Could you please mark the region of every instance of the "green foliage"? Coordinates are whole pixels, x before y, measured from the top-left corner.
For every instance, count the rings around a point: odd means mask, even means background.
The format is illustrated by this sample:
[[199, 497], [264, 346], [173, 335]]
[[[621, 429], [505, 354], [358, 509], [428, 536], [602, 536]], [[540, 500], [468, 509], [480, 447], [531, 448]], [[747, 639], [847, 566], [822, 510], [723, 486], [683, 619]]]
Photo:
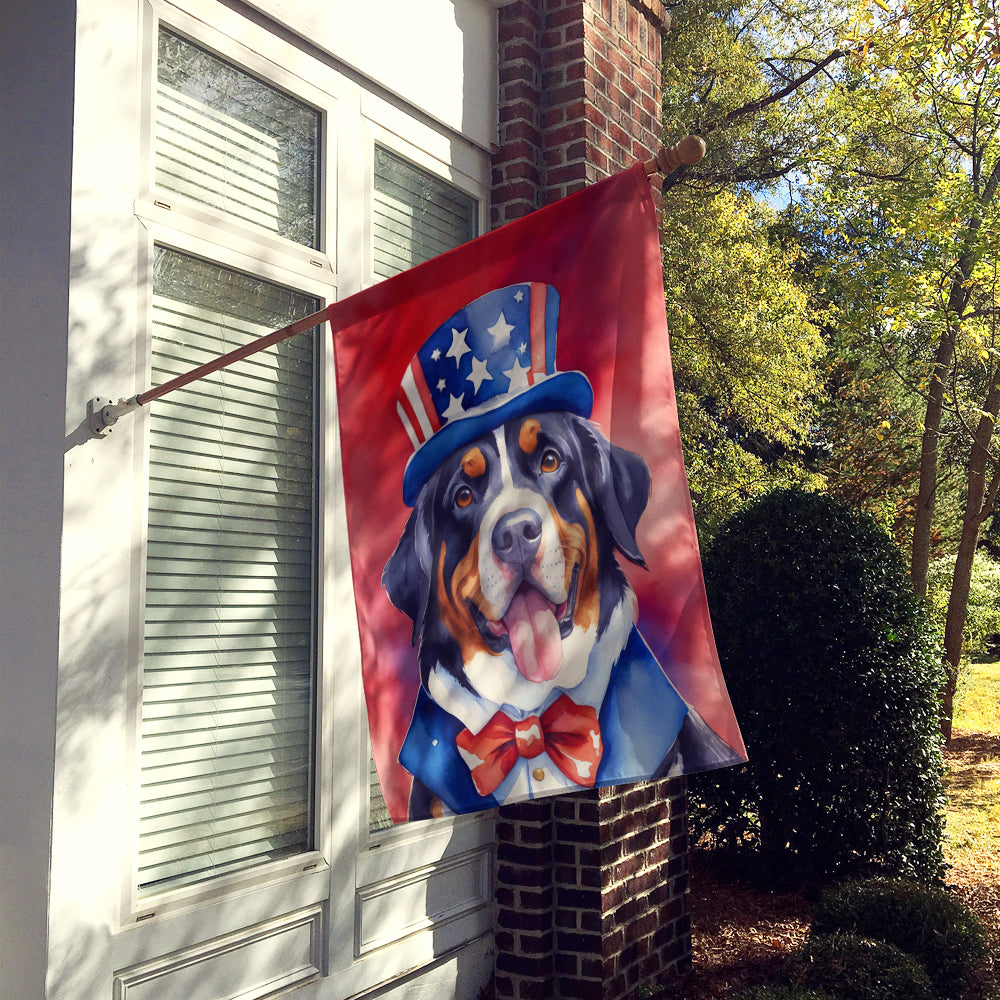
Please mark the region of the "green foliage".
[[823, 988], [841, 1000], [933, 1000], [934, 994], [928, 974], [919, 961], [892, 945], [850, 934], [834, 934], [810, 938], [798, 960], [793, 977], [802, 986]]
[[901, 879], [874, 879], [827, 888], [815, 910], [812, 935], [850, 933], [892, 944], [922, 962], [938, 994], [943, 997], [960, 997], [972, 969], [987, 953], [986, 936], [982, 924], [962, 903], [943, 888], [925, 886]]
[[[842, 322], [841, 311], [852, 308], [842, 288], [812, 288], [813, 309], [823, 312], [822, 333], [827, 349], [824, 388], [813, 427], [814, 457], [813, 468], [825, 481], [825, 491], [868, 513], [893, 536], [901, 550], [907, 548], [912, 530], [914, 500], [919, 473], [919, 445], [925, 406], [923, 398], [907, 389], [906, 373], [893, 368], [883, 353]], [[797, 205], [786, 211], [781, 224], [795, 232], [802, 254], [796, 267], [810, 273], [824, 260], [828, 251], [820, 222], [809, 220]], [[938, 500], [950, 491], [944, 482], [939, 483]]]
[[654, 984], [645, 984], [637, 988], [633, 995], [633, 1000], [654, 1000], [662, 995], [662, 988]]
[[[919, 462], [923, 480], [913, 515], [913, 580], [922, 594], [928, 556], [943, 543], [947, 552], [962, 534], [967, 548], [974, 545], [983, 512], [993, 508], [992, 498], [982, 498], [983, 470], [975, 470], [971, 441], [979, 426], [984, 447], [990, 445], [998, 400], [992, 389], [1000, 376], [1000, 341], [997, 314], [1000, 264], [1000, 63], [995, 56], [1000, 18], [995, 0], [882, 2], [860, 5], [850, 34], [859, 47], [844, 86], [830, 86], [823, 94], [825, 131], [794, 210], [818, 256], [814, 268], [818, 289], [828, 296], [840, 331], [864, 345], [924, 407]], [[963, 609], [961, 599], [952, 607], [947, 656], [954, 667]], [[960, 562], [958, 595], [962, 593], [966, 575]]]
[[739, 185], [745, 189], [765, 190], [807, 163], [811, 141], [822, 131], [817, 115], [824, 112], [818, 99], [834, 70], [819, 74], [809, 72], [818, 64], [832, 68], [843, 53], [835, 47], [850, 14], [850, 5], [826, 0], [703, 0], [671, 3], [672, 26], [665, 40], [663, 75], [663, 122], [666, 135], [678, 137], [690, 130], [709, 138], [708, 156], [685, 176], [690, 184], [715, 191], [724, 185]]
[[931, 880], [942, 875], [943, 795], [937, 693], [941, 678], [940, 662], [922, 603], [913, 594], [893, 542], [872, 520], [833, 498], [796, 490], [778, 490], [740, 512], [719, 533], [705, 556], [705, 575], [716, 638], [730, 694], [750, 756], [749, 765], [691, 778], [692, 816], [695, 834], [711, 834], [720, 845], [749, 851], [770, 870], [811, 876], [889, 874]]
[[[990, 637], [1000, 633], [1000, 564], [981, 548], [976, 554], [973, 566], [966, 620], [963, 635], [963, 655], [969, 657], [986, 653]], [[954, 557], [943, 557], [932, 562], [929, 572], [927, 598], [932, 620], [943, 635], [946, 614], [955, 561]]]
[[692, 130], [709, 138], [707, 156], [695, 169], [678, 172], [684, 182], [671, 188], [663, 218], [664, 276], [681, 433], [697, 523], [703, 543], [740, 504], [777, 486], [819, 485], [804, 460], [822, 386], [824, 348], [805, 288], [813, 279], [796, 272], [797, 245], [777, 231], [775, 210], [748, 194], [771, 185], [800, 162], [812, 88], [792, 88], [785, 99], [761, 103], [761, 98], [787, 85], [831, 32], [830, 6], [816, 0], [793, 0], [780, 4], [710, 0], [671, 5], [672, 22], [663, 63], [663, 128], [673, 138]]
[[[694, 130], [707, 138], [708, 155], [666, 179], [665, 268], [682, 432], [699, 532], [705, 544], [728, 514], [777, 485], [825, 489], [870, 513], [912, 552], [914, 587], [923, 594], [929, 557], [974, 547], [980, 524], [987, 530], [995, 499], [982, 485], [997, 482], [994, 437], [1000, 379], [1000, 89], [1000, 13], [995, 0], [909, 0], [905, 3], [859, 0], [682, 0], [671, 5], [673, 25], [664, 50], [663, 127], [670, 140]], [[960, 598], [950, 612], [946, 655], [954, 673], [965, 602]], [[826, 345], [795, 352], [819, 328]], [[964, 594], [966, 560], [960, 560], [956, 594]], [[768, 216], [773, 205], [784, 206], [778, 223]], [[973, 432], [982, 447], [970, 450]]]
[[[824, 347], [793, 272], [791, 255], [768, 232], [774, 213], [750, 199], [723, 193], [710, 198], [678, 194], [664, 223], [665, 277], [678, 411], [689, 481], [699, 525], [704, 538], [747, 497], [756, 496], [776, 486], [803, 482], [807, 477], [799, 456], [815, 417], [815, 398], [820, 390]], [[711, 230], [712, 240], [702, 238]]]
[[732, 996], [732, 1000], [839, 1000], [821, 989], [806, 989], [784, 985], [753, 986]]

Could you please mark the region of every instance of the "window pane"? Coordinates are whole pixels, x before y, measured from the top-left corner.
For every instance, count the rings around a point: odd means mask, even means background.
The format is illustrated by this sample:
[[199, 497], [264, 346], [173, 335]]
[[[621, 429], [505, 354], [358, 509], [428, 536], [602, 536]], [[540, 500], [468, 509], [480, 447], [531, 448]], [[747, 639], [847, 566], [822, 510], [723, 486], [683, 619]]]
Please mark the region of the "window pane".
[[[379, 278], [386, 278], [466, 242], [477, 235], [477, 201], [465, 192], [418, 168], [387, 150], [375, 146], [375, 192], [373, 213], [374, 271]], [[392, 822], [382, 795], [373, 760], [370, 761], [369, 825], [372, 833], [390, 826]]]
[[374, 271], [379, 278], [389, 277], [476, 237], [477, 201], [459, 189], [416, 167], [385, 149], [375, 146]]
[[[315, 410], [315, 330], [290, 339], [174, 392], [150, 404], [150, 469], [142, 710], [139, 881], [141, 894], [196, 882], [311, 848], [312, 733], [314, 708]], [[152, 383], [156, 385], [318, 309], [311, 297], [166, 249], [157, 248], [154, 265]]]
[[161, 27], [159, 41], [155, 129], [155, 182], [160, 189], [177, 193], [280, 236], [311, 247], [318, 246], [318, 202], [319, 112]]

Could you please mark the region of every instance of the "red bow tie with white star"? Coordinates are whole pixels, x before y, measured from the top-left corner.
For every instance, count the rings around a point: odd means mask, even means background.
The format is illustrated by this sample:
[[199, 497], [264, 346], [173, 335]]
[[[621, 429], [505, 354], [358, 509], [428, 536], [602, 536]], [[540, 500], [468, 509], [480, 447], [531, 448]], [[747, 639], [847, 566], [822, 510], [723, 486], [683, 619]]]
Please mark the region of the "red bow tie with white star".
[[497, 712], [477, 734], [465, 728], [456, 738], [457, 746], [479, 762], [470, 762], [471, 777], [480, 795], [491, 795], [512, 769], [519, 758], [532, 759], [545, 752], [568, 779], [582, 787], [593, 788], [603, 749], [596, 710], [590, 706], [576, 704], [564, 693], [540, 717], [532, 715], [516, 723], [501, 711]]

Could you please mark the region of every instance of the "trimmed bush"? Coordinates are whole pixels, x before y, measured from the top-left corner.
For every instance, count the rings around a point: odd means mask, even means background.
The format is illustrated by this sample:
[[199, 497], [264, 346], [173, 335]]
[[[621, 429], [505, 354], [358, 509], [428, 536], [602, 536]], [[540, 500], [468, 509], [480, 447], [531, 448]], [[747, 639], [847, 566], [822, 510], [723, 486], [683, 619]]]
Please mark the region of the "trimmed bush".
[[800, 955], [793, 973], [795, 979], [802, 987], [823, 989], [842, 1000], [933, 1000], [934, 992], [928, 974], [918, 960], [890, 944], [847, 934], [835, 934], [811, 938]]
[[823, 894], [815, 909], [812, 933], [816, 935], [848, 932], [890, 943], [919, 960], [927, 971], [938, 994], [943, 997], [960, 997], [972, 970], [987, 954], [987, 940], [983, 925], [967, 907], [942, 888], [922, 886], [902, 879], [873, 879], [829, 888]]
[[691, 777], [693, 833], [710, 833], [722, 847], [750, 848], [753, 864], [773, 872], [817, 879], [883, 874], [933, 881], [943, 873], [943, 788], [937, 693], [943, 679], [939, 653], [921, 601], [914, 595], [899, 555], [887, 534], [868, 516], [831, 497], [781, 489], [737, 513], [720, 531], [705, 556], [705, 575], [716, 638], [730, 694], [750, 756], [749, 765]]

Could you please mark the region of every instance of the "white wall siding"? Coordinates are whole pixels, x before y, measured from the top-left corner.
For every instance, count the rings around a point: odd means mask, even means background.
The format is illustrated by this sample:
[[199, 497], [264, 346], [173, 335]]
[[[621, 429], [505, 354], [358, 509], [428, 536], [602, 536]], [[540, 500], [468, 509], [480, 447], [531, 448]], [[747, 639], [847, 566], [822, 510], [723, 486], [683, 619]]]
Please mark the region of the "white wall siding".
[[51, 823], [55, 737], [56, 666], [58, 658], [59, 562], [63, 496], [64, 405], [67, 361], [67, 287], [69, 278], [70, 172], [72, 147], [74, 7], [59, 0], [40, 0], [31, 4], [0, 4], [0, 117], [3, 123], [0, 170], [3, 210], [0, 214], [0, 597], [0, 914], [0, 990], [14, 997], [42, 997], [45, 978], [49, 831]]
[[357, 0], [249, 0], [252, 5], [418, 109], [487, 150], [496, 139], [497, 74], [496, 63], [496, 12], [490, 0], [367, 0], [362, 18]]

